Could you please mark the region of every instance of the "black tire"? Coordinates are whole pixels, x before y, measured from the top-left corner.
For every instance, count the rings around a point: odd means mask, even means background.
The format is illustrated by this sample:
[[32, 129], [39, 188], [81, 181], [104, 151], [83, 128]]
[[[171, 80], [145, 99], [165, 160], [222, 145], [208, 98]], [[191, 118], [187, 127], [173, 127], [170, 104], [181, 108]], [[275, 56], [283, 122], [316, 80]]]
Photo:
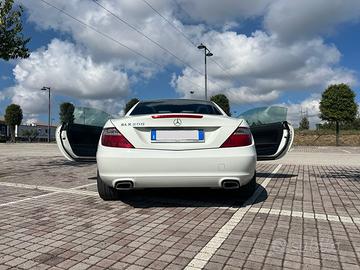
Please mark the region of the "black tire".
[[99, 195], [104, 201], [118, 200], [120, 198], [120, 194], [119, 191], [111, 187], [110, 187], [103, 182], [99, 175], [99, 173], [97, 173], [97, 187]]
[[240, 191], [242, 195], [248, 197], [252, 196], [255, 191], [257, 186], [256, 181], [256, 171], [252, 179], [245, 185], [241, 187], [240, 186]]

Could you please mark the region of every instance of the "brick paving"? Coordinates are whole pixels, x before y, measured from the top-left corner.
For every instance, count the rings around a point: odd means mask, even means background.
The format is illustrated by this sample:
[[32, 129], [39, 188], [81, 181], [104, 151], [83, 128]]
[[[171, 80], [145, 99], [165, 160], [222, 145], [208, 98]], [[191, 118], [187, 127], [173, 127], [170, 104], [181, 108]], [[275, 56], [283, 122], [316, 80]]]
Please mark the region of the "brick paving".
[[19, 190], [18, 188], [12, 187], [1, 187], [0, 190], [1, 188], [0, 195], [1, 193], [0, 200], [0, 205], [19, 200], [43, 194], [47, 193], [46, 192], [38, 190], [29, 190], [25, 189]]
[[[283, 269], [360, 269], [360, 192], [360, 167], [336, 166], [282, 165], [276, 174], [268, 175], [279, 165], [266, 162], [257, 164], [258, 184], [269, 178], [267, 186], [239, 220], [234, 222], [234, 217], [245, 200], [233, 193], [213, 190], [154, 190], [134, 192], [115, 202], [104, 202], [95, 195], [96, 164], [85, 164], [75, 165], [52, 153], [49, 149], [43, 157], [34, 158], [29, 155], [22, 157], [0, 155], [0, 182], [27, 184], [27, 188], [0, 185], [0, 269], [183, 269], [191, 264], [195, 256], [203, 250], [226, 224], [233, 223], [233, 230], [225, 232], [226, 238], [214, 249], [204, 265], [204, 269]], [[44, 187], [58, 187], [59, 191], [40, 190], [29, 185]], [[77, 193], [69, 193], [71, 189], [84, 185]]]
[[[239, 223], [205, 266], [206, 269], [233, 269], [241, 267], [253, 269], [281, 269], [285, 268], [294, 269], [360, 269], [360, 212], [359, 194], [360, 182], [360, 168], [351, 167], [319, 166], [304, 166], [288, 165], [282, 167], [275, 177], [273, 176], [266, 189], [268, 193], [267, 199], [251, 207], [258, 209], [256, 214], [250, 210]], [[326, 219], [326, 215], [341, 216], [351, 218], [351, 222], [344, 220], [334, 220]], [[298, 217], [290, 214], [303, 212], [308, 213]], [[319, 220], [315, 218], [315, 214], [323, 214]]]
[[59, 187], [64, 188], [68, 188], [88, 184], [95, 180], [96, 172], [96, 164], [76, 163], [68, 161], [61, 157], [39, 157], [35, 158], [30, 156], [22, 157], [12, 157], [0, 156], [1, 171], [0, 174], [0, 182], [7, 182], [28, 184]]

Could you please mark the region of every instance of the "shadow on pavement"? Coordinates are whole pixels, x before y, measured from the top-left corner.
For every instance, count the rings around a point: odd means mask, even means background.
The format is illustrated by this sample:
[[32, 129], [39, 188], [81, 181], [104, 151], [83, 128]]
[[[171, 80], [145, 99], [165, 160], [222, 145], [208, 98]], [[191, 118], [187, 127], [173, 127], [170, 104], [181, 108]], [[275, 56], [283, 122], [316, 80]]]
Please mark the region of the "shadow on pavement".
[[298, 176], [299, 175], [293, 174], [287, 174], [279, 173], [273, 174], [257, 172], [257, 177], [259, 177], [268, 178], [268, 177], [272, 179], [281, 178], [290, 178]]
[[[166, 207], [240, 207], [246, 200], [250, 196], [244, 196], [238, 191], [232, 190], [210, 189], [190, 188], [192, 189], [184, 188], [175, 189], [150, 189], [125, 192], [121, 196], [120, 200], [124, 203], [137, 208]], [[254, 204], [264, 201], [267, 197], [267, 191], [260, 184], [256, 187], [260, 189], [261, 193], [258, 197]]]
[[63, 166], [70, 167], [87, 167], [90, 165], [94, 164], [94, 161], [93, 163], [89, 162], [77, 162], [66, 160], [49, 160], [49, 161], [33, 164], [32, 167], [44, 167], [48, 168], [55, 167]]
[[323, 173], [310, 174], [310, 176], [316, 177], [319, 178], [324, 178], [330, 180], [332, 179], [330, 178], [340, 179], [344, 179], [352, 181], [360, 181], [360, 168], [358, 169], [340, 169], [337, 171], [327, 171]]
[[43, 169], [47, 169], [63, 167], [73, 167], [77, 168], [82, 167], [89, 167], [92, 163], [81, 162], [77, 162], [65, 160], [49, 160], [45, 162], [41, 161], [41, 163], [37, 163], [31, 164], [30, 169], [25, 170], [21, 170], [21, 173], [29, 173], [38, 171], [42, 171]]

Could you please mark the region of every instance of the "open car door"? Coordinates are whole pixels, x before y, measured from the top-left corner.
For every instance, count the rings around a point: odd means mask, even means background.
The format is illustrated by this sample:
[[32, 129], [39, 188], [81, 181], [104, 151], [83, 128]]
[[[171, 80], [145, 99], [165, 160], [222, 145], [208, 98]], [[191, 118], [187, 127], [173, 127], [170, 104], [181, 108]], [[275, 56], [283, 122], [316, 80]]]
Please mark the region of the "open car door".
[[286, 121], [287, 113], [287, 108], [275, 106], [265, 107], [252, 109], [241, 114], [239, 117], [245, 119], [250, 126], [253, 137], [254, 138], [257, 155], [257, 160], [274, 160], [279, 159], [285, 155], [290, 149], [292, 145], [294, 137], [294, 128]]
[[112, 118], [112, 116], [102, 111], [91, 108], [81, 107], [76, 107], [74, 113], [74, 123], [66, 123], [59, 126], [56, 131], [56, 138], [57, 144], [61, 152], [68, 160], [75, 161], [95, 161], [98, 144], [103, 127], [107, 120]]

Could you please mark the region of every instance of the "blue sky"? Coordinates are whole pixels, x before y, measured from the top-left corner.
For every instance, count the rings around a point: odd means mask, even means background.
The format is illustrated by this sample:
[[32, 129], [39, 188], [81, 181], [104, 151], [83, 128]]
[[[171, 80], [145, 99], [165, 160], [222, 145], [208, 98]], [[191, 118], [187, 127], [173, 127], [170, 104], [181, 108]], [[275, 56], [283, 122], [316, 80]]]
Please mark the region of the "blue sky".
[[[177, 31], [140, 0], [132, 1], [100, 1], [104, 6], [186, 62], [187, 66], [181, 63], [90, 1], [80, 0], [65, 1], [47, 0], [52, 4], [144, 55], [161, 65], [154, 65], [89, 29], [85, 29], [76, 22], [40, 1], [30, 0], [23, 3], [26, 9], [24, 20], [24, 35], [32, 38], [29, 47], [32, 53], [29, 59], [6, 62], [0, 59], [0, 116], [4, 113], [5, 107], [12, 102], [19, 103], [23, 108], [25, 116], [24, 122], [47, 122], [47, 95], [39, 90], [44, 85], [52, 87], [52, 117], [57, 123], [59, 103], [67, 101], [83, 106], [97, 107], [115, 115], [121, 114], [124, 103], [132, 97], [143, 99], [203, 97], [203, 75], [195, 72], [192, 68], [203, 72], [203, 55], [195, 48]], [[261, 4], [248, 2], [239, 3], [234, 0], [222, 1], [207, 1], [205, 8], [202, 1], [179, 0], [175, 1], [153, 1], [147, 1], [196, 44], [204, 42], [214, 54], [213, 59], [223, 67], [223, 70], [209, 60], [209, 94], [224, 93], [231, 99], [232, 110], [238, 113], [254, 107], [275, 104], [280, 104], [289, 108], [289, 120], [297, 124], [300, 109], [308, 110], [313, 124], [318, 122], [318, 103], [321, 92], [331, 83], [347, 82], [356, 93], [359, 102], [360, 41], [359, 32], [360, 4], [353, 0], [340, 1], [328, 2], [321, 0], [315, 6], [308, 0], [291, 3], [285, 0], [265, 1]], [[193, 95], [188, 92], [195, 91]]]

